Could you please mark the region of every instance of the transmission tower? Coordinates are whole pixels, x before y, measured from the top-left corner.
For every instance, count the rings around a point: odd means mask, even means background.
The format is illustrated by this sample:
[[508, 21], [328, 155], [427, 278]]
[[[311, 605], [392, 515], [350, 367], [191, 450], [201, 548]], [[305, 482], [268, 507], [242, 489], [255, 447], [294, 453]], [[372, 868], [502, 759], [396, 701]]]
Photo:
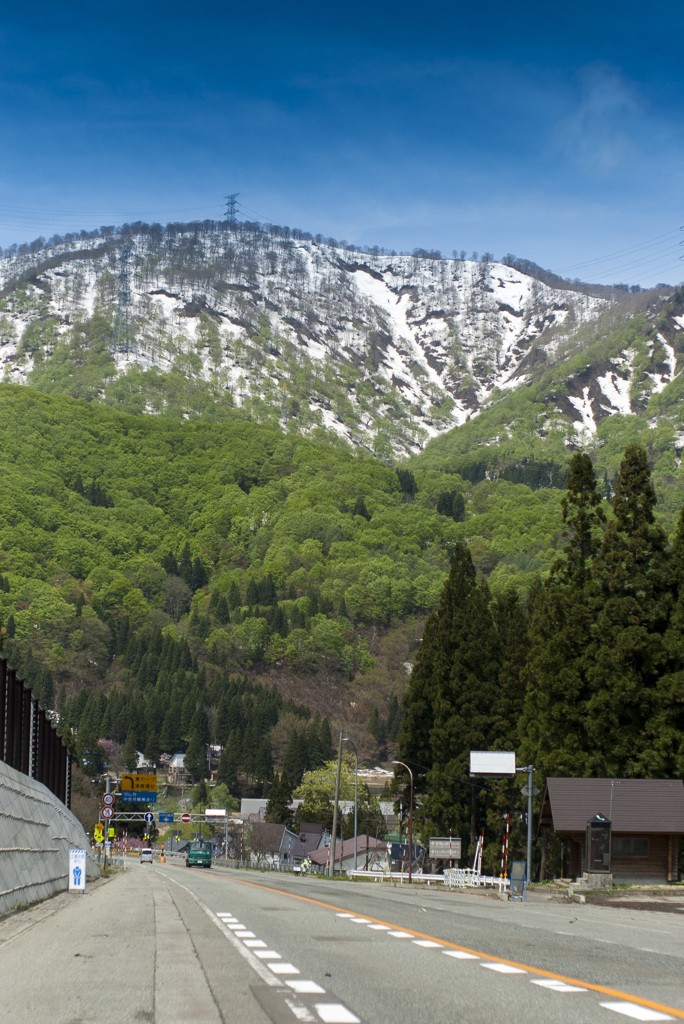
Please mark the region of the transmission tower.
[[130, 242], [125, 242], [120, 251], [120, 260], [118, 298], [118, 302], [114, 328], [114, 347], [117, 352], [123, 351], [128, 355], [131, 316], [130, 315], [131, 300], [130, 283], [130, 265], [132, 246]]
[[237, 217], [237, 196], [240, 194], [238, 193], [225, 196], [226, 202], [226, 209], [225, 218], [230, 224], [235, 224]]

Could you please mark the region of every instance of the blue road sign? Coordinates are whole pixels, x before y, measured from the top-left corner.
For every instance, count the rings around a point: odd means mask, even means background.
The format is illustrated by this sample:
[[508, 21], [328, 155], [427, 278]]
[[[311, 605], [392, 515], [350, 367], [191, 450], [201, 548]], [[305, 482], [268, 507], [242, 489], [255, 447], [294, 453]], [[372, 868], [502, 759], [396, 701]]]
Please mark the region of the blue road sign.
[[159, 823], [172, 823], [174, 820], [174, 814], [167, 812], [159, 812]]
[[127, 803], [143, 803], [147, 804], [152, 803], [156, 803], [157, 798], [157, 794], [153, 792], [135, 791], [124, 790], [121, 794], [121, 801]]
[[152, 812], [148, 812], [144, 815], [144, 819], [146, 823], [150, 824], [154, 822], [154, 815]]

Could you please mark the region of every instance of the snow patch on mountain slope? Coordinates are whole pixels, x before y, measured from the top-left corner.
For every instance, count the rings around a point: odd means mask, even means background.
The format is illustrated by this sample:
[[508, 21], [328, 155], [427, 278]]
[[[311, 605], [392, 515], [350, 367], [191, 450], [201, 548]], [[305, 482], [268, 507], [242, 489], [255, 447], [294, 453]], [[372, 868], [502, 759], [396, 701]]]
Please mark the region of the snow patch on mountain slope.
[[[316, 365], [309, 404], [321, 422], [357, 443], [370, 443], [382, 416], [394, 422], [402, 436], [391, 441], [397, 451], [417, 451], [427, 439], [477, 415], [494, 391], [522, 388], [530, 378], [524, 359], [553, 361], [572, 330], [607, 308], [608, 301], [565, 289], [554, 289], [503, 264], [356, 253], [319, 244], [256, 233], [183, 231], [156, 240], [147, 234], [131, 238], [131, 316], [136, 329], [127, 351], [111, 351], [119, 373], [137, 363], [142, 369], [179, 367], [186, 373], [219, 382], [240, 406], [265, 388], [278, 404], [298, 361]], [[53, 265], [37, 272], [41, 288], [29, 282], [10, 295], [4, 315], [16, 330], [14, 341], [0, 334], [0, 356], [7, 378], [25, 383], [33, 365], [32, 353], [20, 351], [21, 333], [32, 321], [54, 315], [59, 335], [67, 335], [76, 320], [99, 311], [111, 316], [116, 308], [119, 283], [121, 239], [76, 241], [36, 255], [0, 260], [0, 285], [48, 260]], [[610, 411], [629, 411], [629, 367], [618, 365], [598, 382]], [[317, 385], [337, 373], [342, 399], [339, 414], [327, 407], [331, 388]], [[584, 430], [592, 423], [591, 393], [573, 401]], [[221, 343], [219, 361], [204, 339], [207, 319], [217, 326]], [[279, 355], [285, 339], [295, 347], [285, 363]], [[662, 340], [672, 378], [674, 352]], [[658, 369], [654, 387], [663, 387], [667, 376]], [[359, 396], [363, 388], [374, 397], [364, 405]], [[353, 383], [341, 385], [342, 372]], [[347, 400], [353, 412], [343, 411]]]
[[574, 426], [579, 434], [592, 435], [596, 433], [596, 422], [594, 416], [591, 400], [589, 396], [590, 388], [584, 386], [582, 398], [569, 396], [569, 401], [577, 410], [580, 414], [580, 419], [574, 422]]
[[[608, 402], [608, 406], [600, 406], [608, 413], [618, 412], [624, 415], [630, 415], [632, 411], [630, 399], [630, 391], [631, 387], [630, 378], [626, 378], [614, 371], [609, 371], [606, 375], [597, 377], [597, 381]], [[613, 363], [630, 365], [628, 360], [612, 360]]]

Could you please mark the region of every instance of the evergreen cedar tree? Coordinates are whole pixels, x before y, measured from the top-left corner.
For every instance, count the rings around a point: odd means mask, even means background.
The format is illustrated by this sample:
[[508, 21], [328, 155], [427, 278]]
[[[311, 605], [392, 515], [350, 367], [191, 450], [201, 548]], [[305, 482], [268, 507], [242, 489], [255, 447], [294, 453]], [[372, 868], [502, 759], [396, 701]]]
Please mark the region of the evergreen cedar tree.
[[287, 772], [283, 771], [280, 776], [275, 772], [265, 813], [265, 821], [273, 823], [283, 824], [290, 828], [292, 824], [292, 813], [289, 806], [292, 800], [292, 789]]
[[536, 585], [525, 608], [510, 593], [492, 600], [485, 582], [477, 577], [467, 546], [456, 543], [448, 579], [437, 611], [428, 617], [405, 699], [399, 756], [412, 767], [419, 803], [416, 820], [423, 835], [470, 835], [472, 843], [487, 820], [500, 832], [501, 812], [510, 811], [518, 799], [516, 786], [474, 784], [467, 775], [470, 749], [516, 749], [519, 761], [534, 763], [541, 782], [547, 775], [639, 777], [680, 777], [684, 769], [684, 509], [670, 550], [655, 517], [656, 497], [644, 448], [631, 444], [625, 451], [614, 489], [612, 512], [597, 490], [591, 459], [581, 452], [572, 458], [562, 510], [566, 545], [546, 581]]

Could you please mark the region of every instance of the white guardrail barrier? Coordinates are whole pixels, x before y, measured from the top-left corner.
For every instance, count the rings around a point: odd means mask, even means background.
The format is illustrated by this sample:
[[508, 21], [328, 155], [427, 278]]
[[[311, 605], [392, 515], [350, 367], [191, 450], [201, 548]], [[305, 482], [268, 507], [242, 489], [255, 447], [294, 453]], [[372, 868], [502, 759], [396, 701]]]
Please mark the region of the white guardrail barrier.
[[444, 871], [443, 882], [451, 888], [482, 887], [497, 887], [500, 893], [508, 889], [510, 882], [509, 878], [498, 876], [488, 876], [477, 873], [471, 868], [453, 868]]

